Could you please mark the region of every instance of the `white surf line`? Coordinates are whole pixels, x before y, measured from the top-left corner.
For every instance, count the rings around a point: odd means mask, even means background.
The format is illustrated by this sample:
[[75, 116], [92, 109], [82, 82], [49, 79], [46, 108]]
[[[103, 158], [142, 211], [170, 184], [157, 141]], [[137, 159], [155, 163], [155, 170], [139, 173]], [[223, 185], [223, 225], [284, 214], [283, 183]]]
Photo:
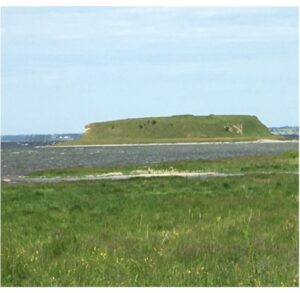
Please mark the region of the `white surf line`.
[[231, 144], [247, 144], [252, 143], [250, 144], [279, 143], [299, 143], [299, 141], [297, 140], [276, 140], [260, 139], [262, 140], [248, 141], [235, 141], [213, 142], [185, 142], [179, 143], [181, 142], [175, 143], [155, 143], [133, 144], [104, 144], [82, 145], [56, 145], [38, 146], [34, 147], [37, 148], [77, 148], [108, 147], [112, 147], [145, 146], [174, 146], [180, 145], [178, 146], [193, 145], [210, 145]]
[[112, 174], [112, 173], [96, 175], [71, 176], [63, 177], [38, 177], [32, 178], [23, 176], [19, 176], [14, 178], [6, 178], [2, 179], [2, 182], [11, 183], [50, 183], [69, 182], [84, 181], [107, 180], [126, 180], [136, 178], [175, 177], [179, 177], [189, 179], [203, 179], [217, 177], [232, 177], [250, 175], [262, 175], [283, 174], [298, 175], [299, 177], [299, 172], [290, 171], [282, 172], [273, 172], [271, 171], [267, 172], [262, 171], [262, 172], [235, 173], [204, 172], [166, 172], [134, 174]]
[[241, 176], [244, 174], [238, 173], [232, 173], [206, 172], [173, 172], [169, 173], [158, 173], [130, 174], [110, 175], [112, 174], [92, 175], [76, 176], [68, 177], [37, 177], [33, 178], [22, 176], [18, 176], [17, 178], [7, 179], [1, 180], [5, 182], [18, 183], [47, 183], [70, 182], [78, 181], [99, 180], [126, 180], [136, 178], [144, 178], [167, 177], [171, 177], [194, 178], [201, 178], [218, 177]]

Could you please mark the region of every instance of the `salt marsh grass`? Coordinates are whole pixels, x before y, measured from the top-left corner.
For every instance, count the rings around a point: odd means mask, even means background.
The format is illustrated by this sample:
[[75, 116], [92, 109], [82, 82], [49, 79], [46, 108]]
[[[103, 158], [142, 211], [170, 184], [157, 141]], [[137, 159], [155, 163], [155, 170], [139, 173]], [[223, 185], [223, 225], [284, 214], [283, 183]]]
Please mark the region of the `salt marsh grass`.
[[135, 179], [124, 181], [74, 182], [70, 183], [12, 185], [2, 184], [2, 247], [1, 251], [2, 286], [298, 286], [298, 176], [293, 174], [249, 174], [242, 177], [214, 178], [203, 180], [188, 180], [181, 178], [167, 178]]

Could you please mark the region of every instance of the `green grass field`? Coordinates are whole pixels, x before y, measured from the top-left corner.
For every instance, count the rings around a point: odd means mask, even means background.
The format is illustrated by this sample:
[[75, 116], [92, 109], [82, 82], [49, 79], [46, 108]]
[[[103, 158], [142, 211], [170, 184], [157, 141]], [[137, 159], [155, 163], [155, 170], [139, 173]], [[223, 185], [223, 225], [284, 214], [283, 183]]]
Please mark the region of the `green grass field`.
[[[230, 171], [248, 167], [249, 173], [242, 177], [211, 178], [206, 180], [175, 178], [177, 177], [126, 180], [122, 181], [96, 181], [48, 184], [2, 185], [2, 233], [1, 264], [2, 286], [298, 286], [298, 175], [285, 173], [298, 170], [298, 155], [294, 151], [281, 155], [256, 158], [240, 158], [206, 162], [204, 168], [201, 162], [178, 162], [176, 167], [203, 169], [212, 167]], [[258, 174], [262, 169], [273, 174]]]
[[[69, 141], [63, 144], [100, 144], [161, 143], [215, 141], [230, 141], [255, 140], [263, 138], [280, 138], [271, 134], [266, 126], [261, 123], [256, 116], [242, 115], [214, 115], [204, 116], [182, 115], [183, 116], [161, 117], [153, 117], [130, 119], [105, 122], [97, 123], [93, 123], [86, 126], [86, 131], [81, 139], [74, 141]], [[238, 133], [237, 129], [233, 125], [237, 126], [242, 124], [242, 133]]]

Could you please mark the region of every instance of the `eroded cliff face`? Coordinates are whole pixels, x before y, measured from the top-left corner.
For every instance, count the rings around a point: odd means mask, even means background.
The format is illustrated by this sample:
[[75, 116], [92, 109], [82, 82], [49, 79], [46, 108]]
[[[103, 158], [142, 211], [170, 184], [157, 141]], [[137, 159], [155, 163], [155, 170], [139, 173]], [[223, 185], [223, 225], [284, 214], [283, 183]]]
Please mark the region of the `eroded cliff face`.
[[224, 128], [226, 131], [238, 134], [243, 135], [243, 123], [241, 123], [239, 124], [225, 125]]

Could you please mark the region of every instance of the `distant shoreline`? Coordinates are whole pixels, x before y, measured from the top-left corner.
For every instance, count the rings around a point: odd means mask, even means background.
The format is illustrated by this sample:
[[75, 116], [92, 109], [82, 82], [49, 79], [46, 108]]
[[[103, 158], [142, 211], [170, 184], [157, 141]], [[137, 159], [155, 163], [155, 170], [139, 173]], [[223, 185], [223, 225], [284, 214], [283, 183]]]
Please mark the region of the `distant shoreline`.
[[40, 146], [36, 146], [36, 148], [78, 148], [99, 147], [118, 147], [139, 146], [170, 146], [201, 145], [210, 145], [231, 144], [247, 144], [251, 143], [255, 144], [264, 143], [299, 143], [299, 140], [282, 140], [262, 139], [258, 139], [260, 140], [248, 141], [236, 141], [204, 142], [187, 142], [165, 143], [152, 143], [130, 144], [104, 144], [82, 145], [54, 145]]

